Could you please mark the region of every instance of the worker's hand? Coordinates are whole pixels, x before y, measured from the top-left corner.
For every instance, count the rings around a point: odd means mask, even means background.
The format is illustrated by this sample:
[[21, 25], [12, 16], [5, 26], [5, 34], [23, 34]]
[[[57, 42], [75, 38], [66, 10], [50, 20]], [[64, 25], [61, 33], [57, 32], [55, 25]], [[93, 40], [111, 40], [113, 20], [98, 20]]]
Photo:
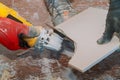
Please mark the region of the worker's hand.
[[[38, 29], [32, 27], [28, 27], [28, 26], [22, 24], [7, 18], [0, 18], [0, 43], [6, 47], [11, 50], [24, 49], [31, 47], [35, 42], [36, 38], [33, 37], [37, 37], [35, 36], [39, 35], [39, 29], [38, 31], [39, 27]], [[30, 43], [28, 42], [32, 40], [32, 41], [34, 42]], [[25, 40], [28, 38], [29, 38], [29, 40]]]
[[29, 31], [27, 35], [22, 36], [21, 39], [25, 41], [26, 43], [27, 41], [27, 44], [31, 47], [35, 46], [36, 42], [38, 41], [38, 37], [40, 34], [43, 28], [41, 27], [43, 26], [31, 26], [30, 28], [29, 26]]

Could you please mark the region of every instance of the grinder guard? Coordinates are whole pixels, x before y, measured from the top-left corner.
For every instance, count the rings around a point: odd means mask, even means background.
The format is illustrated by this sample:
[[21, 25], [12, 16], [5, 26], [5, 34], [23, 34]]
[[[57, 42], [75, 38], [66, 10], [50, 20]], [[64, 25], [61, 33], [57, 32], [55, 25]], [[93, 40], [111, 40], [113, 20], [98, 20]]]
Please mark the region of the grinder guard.
[[75, 48], [74, 41], [72, 40], [62, 32], [61, 32], [58, 30], [48, 25], [46, 25], [50, 27], [44, 28], [43, 29], [40, 34], [38, 38], [38, 41], [36, 43], [35, 48], [37, 48], [42, 51], [44, 50], [44, 48], [57, 52], [64, 52], [62, 51], [66, 50], [70, 52], [74, 52]]

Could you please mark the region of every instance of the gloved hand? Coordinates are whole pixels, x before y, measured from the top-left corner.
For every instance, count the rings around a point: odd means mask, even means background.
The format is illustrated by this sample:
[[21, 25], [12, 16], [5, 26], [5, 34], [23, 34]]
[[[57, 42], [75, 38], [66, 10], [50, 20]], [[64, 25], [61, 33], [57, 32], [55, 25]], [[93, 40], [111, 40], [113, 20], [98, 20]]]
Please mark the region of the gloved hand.
[[6, 47], [11, 50], [24, 49], [26, 49], [30, 47], [34, 46], [35, 43], [37, 39], [36, 35], [37, 36], [38, 36], [40, 31], [39, 28], [37, 29], [33, 27], [29, 27], [20, 23], [19, 23], [7, 18], [4, 18], [0, 17], [0, 43]]

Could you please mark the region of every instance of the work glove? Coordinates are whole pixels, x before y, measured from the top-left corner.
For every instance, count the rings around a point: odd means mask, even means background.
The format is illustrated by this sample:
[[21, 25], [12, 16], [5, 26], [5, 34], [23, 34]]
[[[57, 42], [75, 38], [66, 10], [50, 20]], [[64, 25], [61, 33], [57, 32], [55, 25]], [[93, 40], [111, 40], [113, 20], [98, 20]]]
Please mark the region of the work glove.
[[29, 27], [23, 24], [17, 22], [8, 18], [4, 18], [0, 17], [0, 43], [6, 47], [11, 50], [26, 49], [31, 47], [34, 46], [35, 43], [37, 39], [36, 35], [37, 37], [39, 34], [40, 29], [39, 31], [38, 29], [40, 28], [37, 29], [33, 27]]

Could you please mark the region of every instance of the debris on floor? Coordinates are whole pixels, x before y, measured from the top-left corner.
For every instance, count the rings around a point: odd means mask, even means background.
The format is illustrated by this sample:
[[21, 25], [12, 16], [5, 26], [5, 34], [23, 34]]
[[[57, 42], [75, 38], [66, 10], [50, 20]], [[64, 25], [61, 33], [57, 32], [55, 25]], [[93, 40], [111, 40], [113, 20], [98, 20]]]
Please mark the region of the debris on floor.
[[108, 9], [109, 5], [108, 1], [110, 0], [73, 0], [73, 7], [79, 12], [80, 12], [84, 10], [89, 7], [95, 7], [104, 9]]
[[17, 80], [22, 80], [20, 79], [25, 80], [37, 80], [34, 78], [37, 78], [39, 80], [50, 80], [54, 79], [53, 80], [57, 79], [57, 78], [60, 74], [60, 67], [57, 61], [53, 59], [49, 59], [45, 58], [41, 59], [34, 59], [31, 57], [26, 57], [28, 58], [24, 58], [16, 60], [11, 64], [15, 64], [14, 69], [16, 72], [16, 73], [13, 78], [12, 80], [16, 79]]
[[[63, 80], [75, 80], [74, 78], [76, 78], [75, 75], [71, 74], [71, 69], [65, 67], [60, 64], [57, 60], [53, 59], [44, 58], [40, 59], [39, 58], [35, 59], [33, 59], [33, 58], [29, 56], [30, 57], [23, 58], [19, 58], [15, 60], [10, 61], [2, 60], [4, 59], [0, 60], [0, 80], [56, 80], [60, 78]], [[74, 79], [71, 79], [69, 78], [73, 78]]]

